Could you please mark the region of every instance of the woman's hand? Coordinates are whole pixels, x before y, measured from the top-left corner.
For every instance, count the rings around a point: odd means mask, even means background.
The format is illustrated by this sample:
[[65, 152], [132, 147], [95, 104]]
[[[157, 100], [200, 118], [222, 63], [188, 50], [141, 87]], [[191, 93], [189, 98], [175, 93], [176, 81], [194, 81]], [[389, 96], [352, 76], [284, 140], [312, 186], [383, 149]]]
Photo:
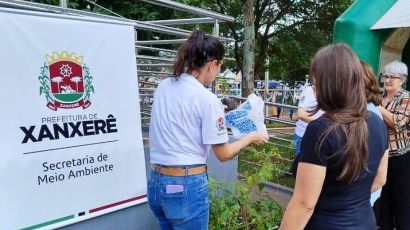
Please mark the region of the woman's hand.
[[251, 140], [253, 144], [260, 145], [268, 143], [269, 139], [269, 137], [267, 133], [260, 132], [256, 132], [256, 133], [249, 134], [252, 135]]
[[394, 118], [393, 113], [392, 113], [385, 108], [380, 105], [376, 107], [380, 110], [380, 111], [382, 115], [384, 121], [391, 129], [395, 129], [396, 127], [395, 119]]
[[265, 133], [260, 132], [256, 132], [248, 135], [239, 140], [232, 143], [228, 143], [216, 144], [212, 145], [212, 148], [216, 156], [219, 160], [223, 162], [231, 159], [237, 155], [240, 151], [243, 148], [249, 145], [250, 144], [254, 144], [259, 145], [267, 143], [269, 139], [269, 136]]

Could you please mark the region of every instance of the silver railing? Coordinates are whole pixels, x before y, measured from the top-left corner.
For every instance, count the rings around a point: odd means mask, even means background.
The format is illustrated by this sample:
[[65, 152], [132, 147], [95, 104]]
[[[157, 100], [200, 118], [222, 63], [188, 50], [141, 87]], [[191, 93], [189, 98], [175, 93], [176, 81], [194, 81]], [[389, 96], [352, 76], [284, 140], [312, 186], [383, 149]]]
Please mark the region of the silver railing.
[[[147, 3], [178, 10], [189, 12], [201, 16], [200, 18], [184, 19], [177, 19], [150, 21], [143, 21], [127, 19], [110, 10], [98, 5], [94, 1], [84, 0], [107, 11], [114, 16], [67, 8], [67, 0], [60, 0], [59, 6], [43, 4], [28, 1], [16, 0], [0, 0], [0, 7], [13, 8], [58, 14], [71, 15], [83, 17], [85, 21], [91, 18], [111, 20], [111, 22], [126, 23], [134, 26], [136, 32], [148, 31], [160, 34], [165, 34], [175, 36], [175, 39], [159, 40], [152, 40], [136, 41], [135, 44], [138, 72], [140, 96], [141, 120], [142, 124], [148, 124], [150, 119], [151, 106], [153, 99], [153, 93], [158, 83], [161, 79], [170, 75], [170, 70], [177, 50], [164, 49], [160, 45], [181, 44], [190, 35], [191, 31], [178, 28], [179, 25], [213, 23], [213, 30], [212, 35], [224, 42], [233, 42], [233, 39], [219, 36], [219, 23], [230, 22], [234, 21], [233, 17], [221, 14], [211, 11], [168, 0], [139, 0]], [[265, 121], [279, 123], [291, 128], [295, 126], [295, 120], [286, 119], [286, 114], [278, 117], [272, 116], [272, 108], [281, 108], [282, 112], [296, 110], [295, 106], [267, 101], [265, 103]], [[293, 150], [291, 138], [292, 132], [277, 128], [269, 128], [270, 137], [274, 140], [270, 143], [281, 149]], [[156, 56], [140, 55], [141, 50], [149, 50], [158, 52]], [[282, 161], [291, 162], [293, 156], [289, 155], [288, 157], [280, 157]], [[239, 104], [246, 98], [233, 97]], [[289, 175], [289, 172], [281, 170], [283, 174]], [[227, 60], [235, 60], [228, 57]]]

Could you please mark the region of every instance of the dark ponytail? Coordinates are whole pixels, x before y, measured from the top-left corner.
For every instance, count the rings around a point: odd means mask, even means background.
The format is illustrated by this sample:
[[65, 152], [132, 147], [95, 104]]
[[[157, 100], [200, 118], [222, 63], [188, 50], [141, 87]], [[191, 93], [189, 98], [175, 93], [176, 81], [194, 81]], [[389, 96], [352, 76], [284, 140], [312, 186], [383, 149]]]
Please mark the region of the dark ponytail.
[[219, 40], [214, 37], [207, 35], [201, 30], [195, 30], [190, 36], [180, 47], [177, 54], [173, 67], [173, 71], [174, 77], [178, 77], [187, 70], [196, 70], [204, 66], [208, 61], [215, 60], [222, 61], [225, 53], [224, 47]]

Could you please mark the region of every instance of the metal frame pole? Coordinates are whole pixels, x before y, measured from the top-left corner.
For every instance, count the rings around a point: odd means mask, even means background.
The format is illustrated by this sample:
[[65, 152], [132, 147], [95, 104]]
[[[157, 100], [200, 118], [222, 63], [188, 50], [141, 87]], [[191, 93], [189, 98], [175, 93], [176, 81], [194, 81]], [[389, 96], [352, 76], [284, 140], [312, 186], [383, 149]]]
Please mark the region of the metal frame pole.
[[67, 8], [68, 2], [68, 0], [59, 0], [59, 6], [63, 8]]
[[165, 7], [183, 11], [209, 17], [223, 21], [231, 22], [235, 21], [233, 17], [218, 13], [208, 10], [200, 8], [195, 7], [181, 3], [175, 1], [165, 0], [139, 0], [141, 1]]
[[215, 37], [219, 37], [219, 24], [218, 19], [215, 19], [214, 24], [213, 30], [213, 34]]
[[203, 18], [197, 18], [179, 19], [162, 20], [146, 21], [146, 22], [159, 25], [169, 26], [184, 25], [201, 24], [214, 23], [215, 19], [209, 17], [205, 17]]

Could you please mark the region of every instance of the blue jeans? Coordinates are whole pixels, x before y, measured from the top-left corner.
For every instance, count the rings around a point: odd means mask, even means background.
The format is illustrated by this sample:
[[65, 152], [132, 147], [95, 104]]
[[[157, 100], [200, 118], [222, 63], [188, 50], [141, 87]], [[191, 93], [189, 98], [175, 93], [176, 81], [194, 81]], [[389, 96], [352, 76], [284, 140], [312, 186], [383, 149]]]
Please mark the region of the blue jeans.
[[[158, 220], [162, 230], [167, 229], [183, 230], [192, 229], [204, 230], [208, 229], [209, 208], [208, 197], [208, 178], [206, 173], [188, 176], [171, 176], [159, 174], [160, 173], [151, 170], [148, 182], [148, 202], [151, 209]], [[169, 194], [166, 193], [166, 185], [183, 185], [183, 191]]]
[[302, 137], [298, 136], [299, 135], [294, 134], [293, 138], [294, 140], [295, 150], [295, 154], [298, 155], [300, 154], [301, 149], [301, 145]]

